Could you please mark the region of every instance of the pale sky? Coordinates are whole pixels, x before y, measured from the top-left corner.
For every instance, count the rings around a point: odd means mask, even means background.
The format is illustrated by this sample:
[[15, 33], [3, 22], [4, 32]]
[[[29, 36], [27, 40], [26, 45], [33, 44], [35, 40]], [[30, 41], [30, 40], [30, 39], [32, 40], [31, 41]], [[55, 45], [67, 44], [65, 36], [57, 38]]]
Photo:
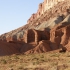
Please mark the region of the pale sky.
[[27, 21], [31, 15], [32, 14], [37, 12], [38, 7], [39, 3], [43, 2], [45, 0], [0, 0], [0, 34], [2, 34], [10, 31], [18, 28], [26, 24]]

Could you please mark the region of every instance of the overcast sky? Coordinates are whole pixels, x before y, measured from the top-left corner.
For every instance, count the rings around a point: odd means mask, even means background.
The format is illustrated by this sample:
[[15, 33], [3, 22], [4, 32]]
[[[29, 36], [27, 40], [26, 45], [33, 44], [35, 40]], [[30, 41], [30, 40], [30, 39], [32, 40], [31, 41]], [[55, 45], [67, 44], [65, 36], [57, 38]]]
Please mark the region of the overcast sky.
[[10, 31], [20, 27], [26, 24], [27, 21], [31, 15], [32, 14], [37, 12], [38, 7], [39, 3], [43, 2], [43, 0], [0, 0], [0, 34], [2, 34]]

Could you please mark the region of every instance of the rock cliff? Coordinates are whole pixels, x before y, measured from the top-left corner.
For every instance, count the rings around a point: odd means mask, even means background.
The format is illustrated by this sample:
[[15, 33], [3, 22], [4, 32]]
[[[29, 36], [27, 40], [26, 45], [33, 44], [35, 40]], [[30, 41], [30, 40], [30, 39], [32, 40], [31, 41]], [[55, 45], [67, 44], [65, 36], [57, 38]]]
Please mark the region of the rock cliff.
[[3, 34], [0, 36], [0, 48], [1, 50], [0, 55], [8, 55], [18, 53], [22, 53], [26, 54], [31, 53], [38, 53], [51, 51], [59, 49], [62, 49], [62, 51], [70, 51], [70, 30], [69, 32], [70, 28], [70, 0], [44, 0], [44, 2], [39, 4], [39, 10], [38, 8], [37, 13], [32, 14], [32, 15], [28, 20], [26, 25], [19, 28], [10, 32]]

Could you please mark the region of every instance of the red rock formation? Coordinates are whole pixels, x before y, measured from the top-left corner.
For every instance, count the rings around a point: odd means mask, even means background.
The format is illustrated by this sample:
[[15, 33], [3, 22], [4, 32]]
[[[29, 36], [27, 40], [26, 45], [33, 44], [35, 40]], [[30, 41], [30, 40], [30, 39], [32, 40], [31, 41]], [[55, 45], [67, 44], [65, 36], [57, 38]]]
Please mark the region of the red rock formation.
[[50, 42], [45, 40], [41, 41], [40, 41], [38, 45], [33, 49], [29, 50], [30, 51], [25, 52], [25, 54], [34, 53], [39, 53], [51, 51], [50, 44]]
[[[64, 2], [65, 0], [44, 0], [44, 2], [39, 4], [39, 7], [36, 13], [31, 15], [31, 17], [28, 19], [27, 23], [33, 22], [35, 19], [38, 19], [41, 15], [43, 15], [46, 11], [48, 11], [49, 9], [53, 8], [56, 4], [58, 4], [59, 2]], [[59, 14], [60, 10], [59, 11], [57, 10], [56, 11], [58, 11]], [[67, 13], [66, 12], [64, 13], [66, 15]], [[65, 6], [64, 8], [66, 8]], [[63, 8], [62, 8], [63, 9]], [[54, 9], [55, 10], [55, 9]]]
[[39, 6], [39, 8], [37, 12], [37, 18], [38, 18], [44, 13], [43, 8], [43, 3], [40, 3]]
[[17, 54], [15, 53], [20, 53], [20, 51], [19, 51], [22, 45], [20, 44], [9, 43], [2, 41], [0, 41], [0, 56], [8, 55]]
[[31, 15], [31, 16], [28, 20], [27, 22], [28, 24], [36, 19], [41, 16], [44, 12], [44, 3], [40, 3], [39, 6], [38, 11], [37, 9], [37, 13]]
[[32, 42], [33, 43], [28, 44], [28, 43], [23, 44], [23, 45], [20, 50], [21, 53], [24, 53], [34, 48], [35, 48], [36, 44]]
[[[52, 42], [51, 45], [52, 43], [51, 47], [54, 49], [62, 48], [68, 45], [69, 43], [70, 33], [69, 29], [70, 31], [70, 23], [65, 22], [61, 25], [58, 25], [50, 31], [50, 41]], [[65, 48], [68, 50], [69, 50], [67, 47]]]
[[32, 14], [30, 18], [29, 18], [27, 22], [28, 24], [34, 20], [35, 18], [36, 20], [36, 14]]
[[31, 29], [27, 31], [26, 32], [24, 36], [25, 43], [35, 42], [37, 44], [39, 41], [44, 40], [49, 40], [50, 36], [49, 38], [49, 32], [45, 30], [44, 31], [34, 30], [36, 29]]
[[[47, 6], [45, 5], [47, 2], [47, 0], [44, 1], [46, 2], [41, 3], [39, 6], [39, 8], [36, 14], [32, 14], [32, 15], [28, 21], [29, 24], [27, 24], [24, 26], [20, 28], [4, 34], [0, 36], [0, 55], [8, 55], [16, 53], [36, 53], [45, 52], [58, 49], [61, 48], [64, 50], [66, 50], [70, 51], [70, 45], [69, 47], [70, 43], [70, 15], [69, 15], [70, 13], [70, 0], [69, 0], [62, 2], [59, 3], [51, 8], [51, 5], [47, 11], [44, 10], [44, 6]], [[48, 23], [49, 26], [45, 29], [49, 29], [50, 28], [50, 29], [51, 30], [45, 31], [47, 30], [41, 30], [43, 31], [33, 29], [31, 28], [39, 27], [40, 24], [43, 23], [43, 25], [45, 20], [47, 24]], [[56, 17], [57, 16], [61, 16], [62, 18], [62, 19], [59, 24], [55, 24], [55, 28], [52, 22], [52, 24], [49, 24], [51, 23], [46, 21], [51, 20], [53, 21], [52, 18]], [[57, 20], [56, 20], [53, 22], [57, 22]], [[54, 27], [52, 29], [50, 27], [52, 27], [50, 26]], [[49, 0], [50, 4], [51, 4], [50, 0]], [[68, 14], [69, 16], [67, 16]], [[46, 26], [45, 24], [44, 26]], [[48, 32], [49, 31], [51, 32]]]

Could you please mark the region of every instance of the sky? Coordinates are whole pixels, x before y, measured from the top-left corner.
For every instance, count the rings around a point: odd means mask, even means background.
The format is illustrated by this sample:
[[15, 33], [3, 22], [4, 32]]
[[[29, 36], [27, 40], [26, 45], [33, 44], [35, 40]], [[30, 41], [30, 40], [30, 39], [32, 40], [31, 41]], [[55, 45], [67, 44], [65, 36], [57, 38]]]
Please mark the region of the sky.
[[38, 8], [39, 3], [41, 3], [45, 0], [0, 0], [0, 36], [2, 34], [10, 31], [18, 28], [26, 24], [28, 19], [30, 18], [31, 14], [36, 13]]

